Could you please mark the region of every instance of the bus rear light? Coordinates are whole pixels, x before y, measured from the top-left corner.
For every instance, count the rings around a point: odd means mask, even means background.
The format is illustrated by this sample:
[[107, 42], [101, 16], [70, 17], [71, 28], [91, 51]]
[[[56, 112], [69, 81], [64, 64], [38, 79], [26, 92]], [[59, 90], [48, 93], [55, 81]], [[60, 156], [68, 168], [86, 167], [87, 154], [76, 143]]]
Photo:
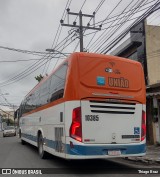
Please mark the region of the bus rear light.
[[143, 141], [146, 137], [146, 114], [143, 110], [142, 112], [142, 117], [141, 130], [141, 141]]
[[71, 137], [76, 140], [82, 142], [82, 130], [81, 115], [81, 107], [76, 107], [78, 108], [73, 109], [72, 116], [72, 123], [70, 129], [70, 137]]

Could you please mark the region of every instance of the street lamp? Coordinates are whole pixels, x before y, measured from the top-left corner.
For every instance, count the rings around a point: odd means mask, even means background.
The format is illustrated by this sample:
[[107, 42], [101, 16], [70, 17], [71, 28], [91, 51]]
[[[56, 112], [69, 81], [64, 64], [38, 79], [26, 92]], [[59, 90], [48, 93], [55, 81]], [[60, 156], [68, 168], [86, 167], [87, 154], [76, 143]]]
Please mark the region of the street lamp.
[[56, 52], [63, 55], [67, 57], [68, 56], [63, 53], [54, 49], [46, 49], [46, 51], [51, 52]]

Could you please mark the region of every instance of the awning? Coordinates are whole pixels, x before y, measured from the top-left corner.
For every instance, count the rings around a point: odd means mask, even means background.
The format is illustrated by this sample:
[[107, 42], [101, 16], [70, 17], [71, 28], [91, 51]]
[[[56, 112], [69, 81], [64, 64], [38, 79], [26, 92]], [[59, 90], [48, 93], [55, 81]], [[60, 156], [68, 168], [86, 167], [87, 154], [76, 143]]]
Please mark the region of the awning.
[[146, 93], [146, 96], [149, 97], [156, 96], [160, 95], [160, 91], [158, 92]]

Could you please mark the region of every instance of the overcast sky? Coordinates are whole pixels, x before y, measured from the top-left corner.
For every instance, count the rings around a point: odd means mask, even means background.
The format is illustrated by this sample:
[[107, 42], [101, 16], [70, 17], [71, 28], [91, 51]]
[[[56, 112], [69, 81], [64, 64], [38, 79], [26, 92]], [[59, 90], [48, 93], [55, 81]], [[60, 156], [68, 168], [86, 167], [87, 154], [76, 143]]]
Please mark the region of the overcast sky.
[[[45, 52], [46, 48], [51, 48], [66, 5], [68, 0], [0, 0], [0, 46], [18, 49]], [[32, 60], [27, 62], [22, 61], [20, 62], [3, 62], [6, 61], [27, 60], [30, 59], [39, 59], [43, 57], [41, 56], [31, 55], [13, 51], [7, 50], [0, 47], [0, 103], [5, 104], [6, 100], [1, 96], [1, 94], [9, 93], [9, 95], [5, 95], [5, 97], [8, 101], [10, 103], [18, 106], [24, 97], [37, 83], [34, 77], [40, 74], [49, 74], [54, 67], [58, 59], [53, 59], [46, 65], [44, 65], [36, 71], [19, 81], [15, 80], [15, 82], [8, 85], [10, 79], [15, 77], [29, 67], [33, 66], [36, 61]], [[102, 0], [72, 0], [69, 7], [71, 12], [79, 12], [79, 11], [83, 4], [85, 2], [81, 12], [88, 14], [92, 14]], [[106, 0], [96, 13], [96, 22], [98, 22], [105, 19], [120, 0]], [[110, 16], [119, 15], [123, 10], [132, 0], [123, 0], [121, 3]], [[60, 34], [57, 44], [65, 38], [69, 34], [68, 31], [72, 29], [68, 27], [63, 27]], [[78, 43], [78, 39], [77, 39], [63, 51], [69, 53], [73, 52]], [[84, 47], [86, 47], [89, 41], [92, 39], [93, 35], [88, 35], [84, 40]], [[150, 20], [151, 24], [156, 21], [156, 24], [160, 13], [156, 12], [158, 14], [152, 17], [154, 20]], [[89, 18], [83, 18], [83, 25], [87, 25]], [[70, 22], [74, 21], [76, 17], [70, 17]], [[59, 59], [57, 65], [64, 59]], [[88, 34], [94, 31], [92, 30], [88, 30]], [[75, 51], [79, 51], [79, 46], [78, 46]], [[133, 4], [127, 7], [129, 10]], [[67, 23], [67, 18], [65, 18], [65, 23]], [[102, 31], [97, 33], [102, 35]], [[70, 41], [77, 36], [73, 36]], [[96, 39], [96, 38], [92, 41], [92, 45]], [[134, 0], [135, 3], [140, 1]], [[127, 24], [129, 25], [133, 20]], [[1, 109], [5, 107], [0, 106]], [[120, 28], [119, 32], [122, 30]], [[54, 44], [55, 46], [56, 40]], [[77, 20], [78, 23], [78, 17]]]

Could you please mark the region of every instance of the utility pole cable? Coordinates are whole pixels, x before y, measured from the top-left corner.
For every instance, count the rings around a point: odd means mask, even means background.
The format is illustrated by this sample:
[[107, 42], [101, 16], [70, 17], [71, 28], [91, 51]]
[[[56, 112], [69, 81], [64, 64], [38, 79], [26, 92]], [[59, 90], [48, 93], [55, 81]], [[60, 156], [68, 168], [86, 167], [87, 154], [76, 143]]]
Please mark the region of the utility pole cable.
[[[78, 32], [79, 32], [80, 46], [80, 52], [83, 52], [83, 29], [88, 29], [97, 30], [101, 30], [101, 26], [102, 27], [100, 24], [100, 28], [90, 27], [90, 25], [88, 22], [87, 26], [83, 26], [83, 21], [82, 17], [84, 16], [85, 17], [89, 17], [93, 18], [93, 24], [95, 27], [94, 23], [95, 25], [95, 13], [94, 11], [93, 15], [83, 14], [81, 10], [79, 13], [70, 12], [70, 11], [69, 7], [67, 10], [68, 16], [68, 24], [64, 24], [64, 21], [62, 20], [60, 20], [60, 22], [62, 26], [75, 27], [79, 29]], [[74, 20], [73, 25], [71, 24], [69, 24], [69, 15], [74, 15], [79, 16], [79, 25], [76, 25], [76, 23]]]

